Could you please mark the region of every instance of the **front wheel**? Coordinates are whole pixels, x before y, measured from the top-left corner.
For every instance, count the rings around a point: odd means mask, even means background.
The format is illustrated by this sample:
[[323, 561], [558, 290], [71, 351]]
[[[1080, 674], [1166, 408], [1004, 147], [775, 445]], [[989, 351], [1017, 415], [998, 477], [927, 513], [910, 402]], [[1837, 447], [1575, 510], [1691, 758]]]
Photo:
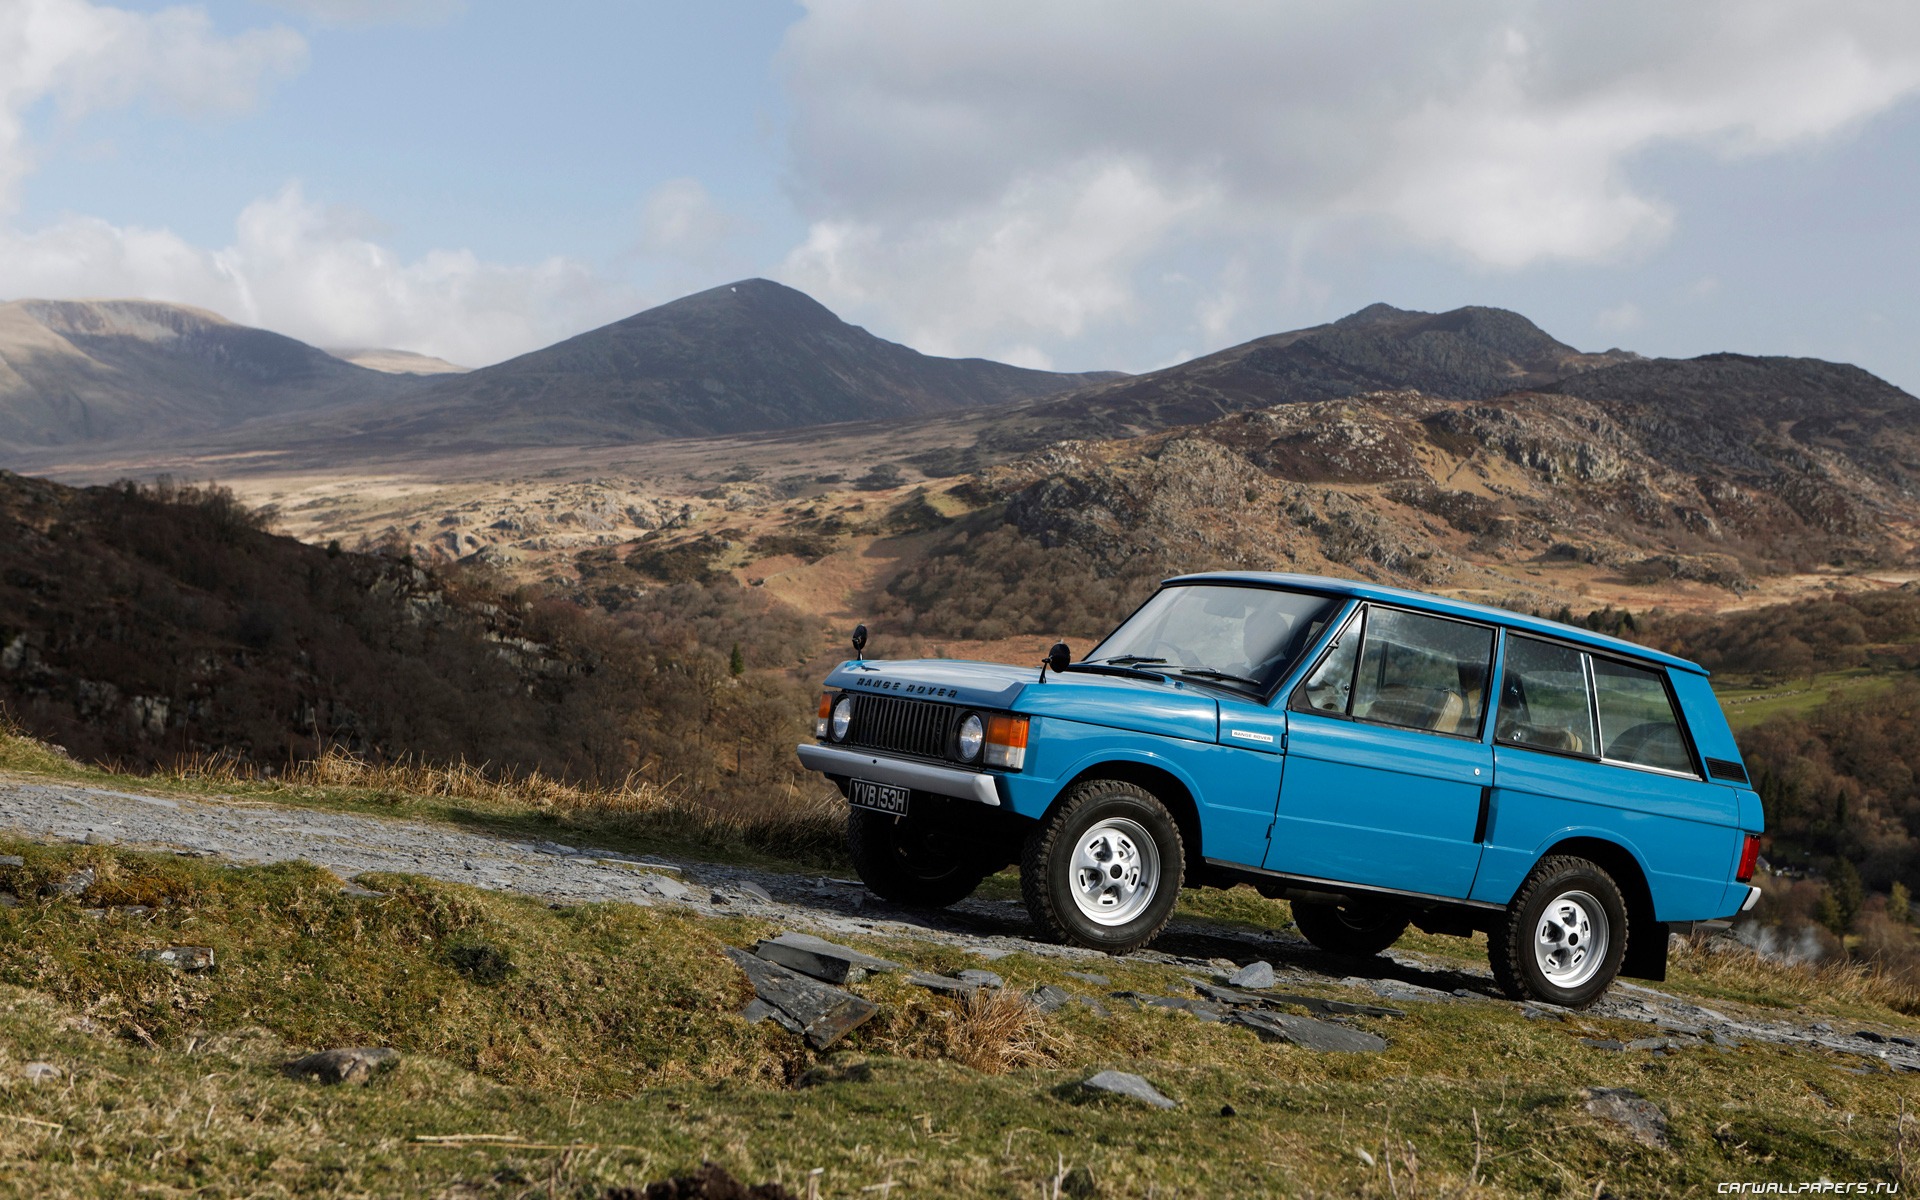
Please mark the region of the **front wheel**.
[[1184, 868], [1184, 849], [1177, 823], [1166, 808], [1150, 791], [1119, 780], [1088, 780], [1072, 787], [1028, 838], [1021, 866], [1022, 891], [1029, 915], [1049, 938], [1118, 955], [1150, 943], [1170, 919], [1180, 890]]
[[986, 854], [926, 818], [900, 817], [854, 807], [848, 817], [848, 849], [857, 873], [870, 890], [887, 900], [910, 908], [945, 908], [971, 895], [990, 871]]
[[1337, 904], [1296, 901], [1291, 904], [1295, 925], [1303, 936], [1319, 950], [1341, 957], [1359, 959], [1377, 955], [1395, 943], [1408, 927], [1409, 920], [1404, 910], [1384, 905]]
[[1541, 861], [1509, 904], [1506, 919], [1489, 937], [1489, 960], [1496, 980], [1510, 996], [1575, 1008], [1585, 1007], [1597, 1000], [1618, 974], [1626, 952], [1629, 929], [1625, 905], [1617, 884], [1605, 870], [1591, 861], [1571, 856], [1558, 856]]

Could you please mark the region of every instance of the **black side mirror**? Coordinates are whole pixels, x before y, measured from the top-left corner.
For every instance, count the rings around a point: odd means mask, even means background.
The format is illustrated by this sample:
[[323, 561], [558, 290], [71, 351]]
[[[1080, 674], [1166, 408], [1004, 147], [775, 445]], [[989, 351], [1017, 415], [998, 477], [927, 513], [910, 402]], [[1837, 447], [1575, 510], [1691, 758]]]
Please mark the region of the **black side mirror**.
[[1046, 660], [1046, 665], [1056, 673], [1063, 672], [1072, 661], [1070, 647], [1063, 641], [1058, 641], [1049, 649]]
[[868, 638], [868, 629], [863, 623], [857, 625], [852, 632], [851, 640], [856, 658], [862, 657]]

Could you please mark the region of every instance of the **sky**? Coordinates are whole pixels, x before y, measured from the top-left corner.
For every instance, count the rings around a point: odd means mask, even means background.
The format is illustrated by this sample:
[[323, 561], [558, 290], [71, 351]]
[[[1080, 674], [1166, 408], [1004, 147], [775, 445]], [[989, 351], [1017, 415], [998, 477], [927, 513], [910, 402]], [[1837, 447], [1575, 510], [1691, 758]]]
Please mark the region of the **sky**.
[[1538, 0], [946, 0], [554, 0], [216, 0], [205, 4], [0, 0], [0, 299], [130, 296], [189, 303], [328, 347], [396, 347], [484, 366], [696, 290], [755, 275], [800, 287], [852, 322], [922, 350], [1067, 370], [1149, 370], [1262, 335], [1332, 320], [1377, 301], [1434, 312], [1472, 303], [1513, 308], [1579, 349], [1808, 355], [1856, 363], [1920, 393], [1920, 5], [1910, 0], [1616, 0], [1594, 5]]

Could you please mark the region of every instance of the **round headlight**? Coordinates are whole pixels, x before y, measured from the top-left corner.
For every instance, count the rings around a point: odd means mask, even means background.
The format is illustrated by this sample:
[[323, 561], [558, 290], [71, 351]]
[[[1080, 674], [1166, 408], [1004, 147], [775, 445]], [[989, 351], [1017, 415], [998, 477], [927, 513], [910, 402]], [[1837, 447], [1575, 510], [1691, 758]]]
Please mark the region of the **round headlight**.
[[980, 715], [969, 713], [960, 724], [957, 737], [957, 751], [960, 761], [972, 762], [979, 757], [984, 743], [985, 731], [984, 723]]
[[842, 696], [833, 707], [830, 720], [832, 738], [837, 741], [845, 740], [850, 728], [852, 716], [852, 702], [850, 696]]

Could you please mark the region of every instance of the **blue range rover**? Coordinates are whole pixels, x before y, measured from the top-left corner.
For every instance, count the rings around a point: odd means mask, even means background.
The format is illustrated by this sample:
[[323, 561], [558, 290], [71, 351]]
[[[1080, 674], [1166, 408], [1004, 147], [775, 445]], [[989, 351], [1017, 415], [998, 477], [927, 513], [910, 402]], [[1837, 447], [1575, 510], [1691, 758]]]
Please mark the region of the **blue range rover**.
[[1487, 932], [1494, 975], [1510, 994], [1574, 1007], [1590, 1003], [1619, 975], [1664, 978], [1668, 924], [1728, 917], [1750, 908], [1763, 811], [1703, 670], [1690, 662], [1575, 627], [1430, 595], [1329, 578], [1267, 573], [1212, 573], [1173, 578], [1080, 662], [1057, 644], [1038, 671], [985, 662], [848, 660], [830, 673], [803, 764], [830, 777], [850, 802], [849, 850], [871, 890], [900, 904], [941, 907], [968, 896], [985, 876], [1018, 861], [1027, 910], [1047, 937], [1120, 954], [1146, 944], [1166, 925], [1182, 883], [1246, 884], [1291, 901], [1299, 932], [1333, 955], [1376, 955], [1412, 925], [1437, 933]]

